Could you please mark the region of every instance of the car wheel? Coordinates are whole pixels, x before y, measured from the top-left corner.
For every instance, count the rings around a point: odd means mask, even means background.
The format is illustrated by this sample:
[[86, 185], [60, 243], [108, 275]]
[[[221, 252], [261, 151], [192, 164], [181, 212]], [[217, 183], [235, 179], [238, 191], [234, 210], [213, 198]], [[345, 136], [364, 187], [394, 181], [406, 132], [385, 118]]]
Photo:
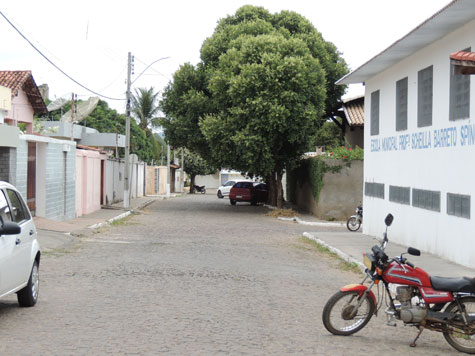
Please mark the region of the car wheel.
[[218, 198], [222, 199], [223, 197], [223, 196], [220, 190], [218, 190], [217, 194]]
[[232, 205], [236, 205], [236, 200], [232, 199], [230, 199], [230, 204]]
[[35, 259], [32, 269], [27, 285], [17, 293], [18, 304], [22, 307], [31, 307], [35, 305], [37, 301], [38, 297], [39, 289], [39, 266], [37, 261]]

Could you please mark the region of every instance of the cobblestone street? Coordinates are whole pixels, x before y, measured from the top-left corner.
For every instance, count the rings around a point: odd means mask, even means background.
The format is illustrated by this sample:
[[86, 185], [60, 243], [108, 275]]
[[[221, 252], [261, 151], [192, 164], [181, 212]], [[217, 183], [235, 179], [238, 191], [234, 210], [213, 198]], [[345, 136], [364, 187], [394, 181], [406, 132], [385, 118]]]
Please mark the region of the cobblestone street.
[[244, 204], [230, 205], [229, 200], [201, 194], [154, 202], [142, 213], [83, 238], [70, 250], [49, 252], [43, 255], [40, 268], [41, 284], [38, 304], [32, 309], [18, 308], [15, 295], [0, 300], [0, 355], [217, 355], [377, 355], [381, 354], [442, 355], [460, 355], [447, 344], [441, 334], [428, 331], [423, 333], [416, 348], [408, 347], [417, 331], [399, 323], [396, 329], [385, 325], [384, 306], [368, 326], [354, 336], [338, 337], [330, 335], [322, 326], [321, 315], [325, 301], [344, 284], [359, 282], [360, 276], [343, 270], [335, 259], [319, 252], [300, 236], [308, 227], [290, 222], [283, 222], [265, 215], [269, 211], [266, 207]]

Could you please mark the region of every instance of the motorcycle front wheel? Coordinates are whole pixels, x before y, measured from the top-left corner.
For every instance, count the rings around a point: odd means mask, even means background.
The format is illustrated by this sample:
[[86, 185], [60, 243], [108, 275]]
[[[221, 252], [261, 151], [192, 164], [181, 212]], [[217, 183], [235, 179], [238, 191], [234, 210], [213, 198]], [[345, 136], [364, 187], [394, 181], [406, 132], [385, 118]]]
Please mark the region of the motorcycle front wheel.
[[353, 291], [349, 291], [345, 292], [339, 291], [329, 299], [324, 308], [322, 316], [323, 323], [326, 329], [332, 334], [346, 336], [353, 334], [362, 329], [370, 320], [374, 312], [376, 307], [373, 300], [369, 295], [365, 295], [361, 305], [358, 308], [358, 304], [361, 299], [359, 292]]
[[361, 225], [361, 220], [356, 216], [351, 216], [347, 221], [347, 226], [348, 230], [353, 231], [353, 232], [358, 231]]
[[[448, 330], [443, 332], [445, 338], [448, 343], [458, 351], [470, 354], [475, 354], [475, 321], [469, 322], [469, 325], [465, 325], [462, 312], [455, 301], [448, 305], [444, 312], [447, 313], [456, 313], [456, 315], [449, 323]], [[466, 297], [459, 300], [459, 302], [463, 310], [465, 310], [467, 316], [472, 320], [475, 318], [475, 297]]]

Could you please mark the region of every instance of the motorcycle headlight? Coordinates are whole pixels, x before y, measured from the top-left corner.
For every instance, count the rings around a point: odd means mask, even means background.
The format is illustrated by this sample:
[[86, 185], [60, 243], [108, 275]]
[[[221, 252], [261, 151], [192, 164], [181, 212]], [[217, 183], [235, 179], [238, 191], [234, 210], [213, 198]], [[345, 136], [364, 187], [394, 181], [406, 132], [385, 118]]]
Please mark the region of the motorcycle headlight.
[[365, 253], [363, 255], [363, 262], [366, 268], [371, 271], [374, 269], [374, 258], [371, 257], [374, 257]]

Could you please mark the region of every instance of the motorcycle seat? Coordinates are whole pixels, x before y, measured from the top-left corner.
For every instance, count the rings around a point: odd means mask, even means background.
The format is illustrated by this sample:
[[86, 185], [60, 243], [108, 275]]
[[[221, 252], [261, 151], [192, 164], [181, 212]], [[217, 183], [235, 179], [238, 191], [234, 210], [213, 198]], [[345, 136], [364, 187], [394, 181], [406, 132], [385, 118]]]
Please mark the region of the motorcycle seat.
[[454, 292], [462, 292], [471, 293], [475, 292], [475, 278], [472, 279], [467, 277], [458, 278], [444, 277], [439, 277], [433, 276], [435, 277], [430, 277], [431, 283], [434, 290]]

